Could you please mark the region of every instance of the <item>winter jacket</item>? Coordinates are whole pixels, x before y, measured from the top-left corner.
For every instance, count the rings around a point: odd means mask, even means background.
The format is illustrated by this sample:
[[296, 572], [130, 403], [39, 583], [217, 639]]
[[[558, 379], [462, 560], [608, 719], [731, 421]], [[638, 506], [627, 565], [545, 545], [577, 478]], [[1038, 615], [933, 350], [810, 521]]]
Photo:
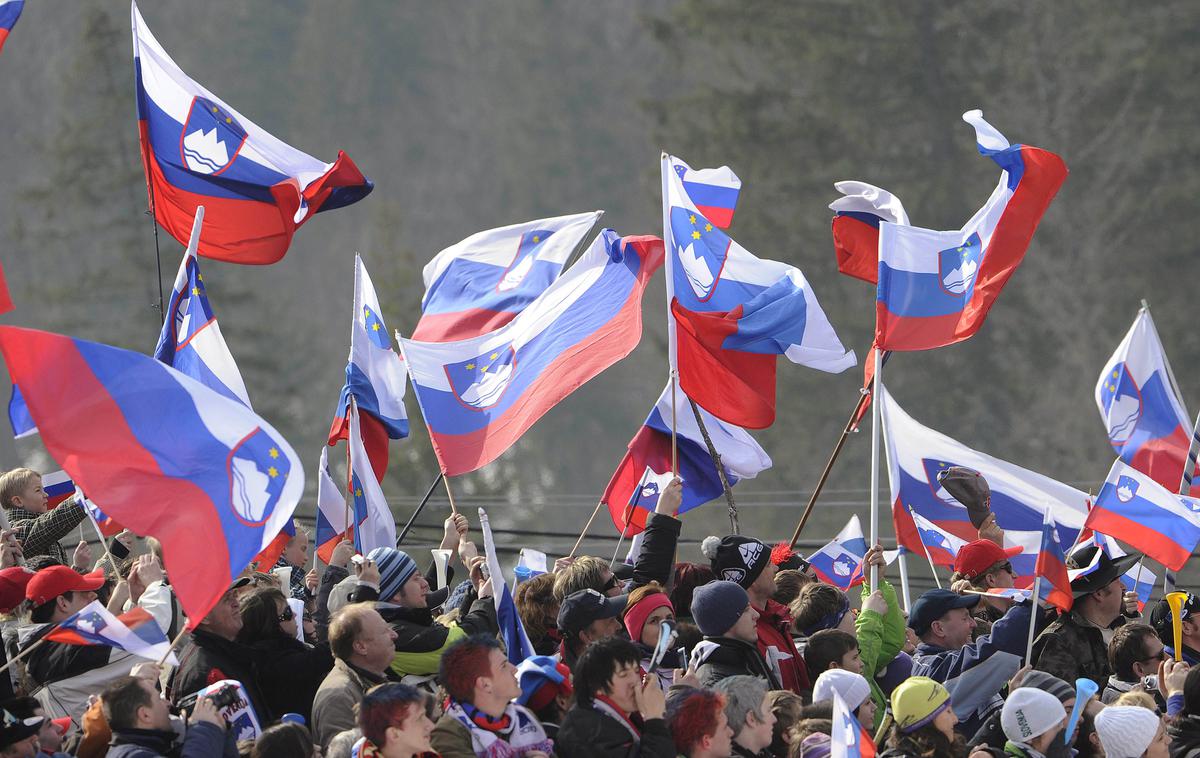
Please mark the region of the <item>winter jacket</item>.
[[676, 754], [674, 741], [664, 719], [651, 719], [644, 722], [640, 729], [640, 739], [636, 741], [626, 727], [611, 716], [587, 706], [575, 705], [567, 714], [555, 738], [556, 754], [573, 758], [675, 758]]
[[1192, 715], [1180, 715], [1167, 729], [1170, 740], [1169, 750], [1171, 758], [1200, 758], [1200, 716]]
[[277, 718], [286, 713], [299, 713], [305, 717], [306, 723], [310, 723], [313, 699], [322, 682], [333, 667], [334, 660], [327, 644], [309, 645], [289, 636], [281, 634], [273, 638], [261, 640], [248, 644], [254, 652], [254, 667], [256, 683], [271, 713]]
[[[888, 613], [884, 616], [872, 610], [862, 610], [856, 621], [856, 635], [863, 667], [861, 672], [870, 686], [871, 697], [876, 706], [873, 725], [866, 725], [872, 735], [878, 730], [888, 706], [888, 699], [876, 681], [877, 674], [890, 663], [901, 650], [906, 640], [905, 621], [894, 588], [886, 581], [880, 580], [878, 586], [888, 604]], [[869, 585], [864, 583], [862, 593], [864, 602], [870, 595]]]
[[314, 740], [324, 748], [328, 747], [330, 741], [340, 732], [352, 729], [356, 726], [355, 708], [370, 688], [385, 681], [384, 677], [375, 677], [339, 659], [335, 659], [333, 668], [321, 683], [314, 697], [311, 723]]
[[255, 653], [251, 648], [234, 641], [227, 640], [202, 629], [195, 629], [178, 656], [180, 663], [171, 676], [166, 691], [168, 700], [175, 705], [184, 697], [220, 680], [231, 679], [241, 683], [249, 696], [260, 725], [270, 723], [279, 715], [272, 712], [257, 685], [254, 663]]
[[792, 617], [787, 607], [773, 600], [768, 600], [765, 607], [759, 610], [759, 616], [756, 623], [758, 638], [757, 648], [764, 660], [769, 661], [769, 650], [773, 647], [780, 653], [790, 655], [790, 658], [778, 660], [778, 669], [781, 679], [782, 689], [790, 690], [798, 694], [808, 694], [813, 687], [802, 656], [791, 636]]
[[177, 736], [174, 731], [158, 731], [133, 729], [114, 732], [106, 758], [237, 758], [238, 752], [235, 740], [231, 731], [206, 722], [199, 722], [189, 726], [181, 748], [172, 746]]
[[7, 517], [15, 536], [20, 543], [26, 560], [41, 555], [48, 555], [64, 565], [71, 566], [71, 561], [58, 541], [71, 533], [83, 520], [86, 514], [82, 505], [76, 495], [51, 510], [38, 514], [19, 508], [7, 508]]
[[666, 587], [670, 580], [677, 544], [681, 529], [681, 521], [668, 515], [654, 513], [650, 515], [643, 533], [642, 546], [634, 564], [633, 576], [627, 592], [655, 581]]
[[1033, 648], [1033, 667], [1051, 674], [1068, 682], [1075, 682], [1079, 677], [1093, 680], [1099, 689], [1103, 689], [1114, 672], [1110, 665], [1102, 629], [1088, 621], [1074, 610], [1062, 615], [1037, 636]]
[[693, 649], [691, 663], [697, 669], [696, 674], [703, 688], [709, 688], [722, 679], [736, 675], [745, 675], [756, 676], [766, 681], [770, 691], [782, 688], [774, 673], [768, 666], [756, 646], [736, 639], [725, 637], [707, 637]]
[[[459, 620], [448, 627], [435, 622], [430, 608], [407, 608], [386, 603], [378, 603], [377, 610], [397, 635], [395, 643], [396, 653], [390, 668], [398, 677], [409, 675], [425, 676], [437, 673], [442, 653], [454, 642], [474, 634], [496, 635], [498, 631], [493, 598], [489, 597], [472, 601], [467, 612], [460, 616]], [[472, 588], [470, 595], [475, 596]]]

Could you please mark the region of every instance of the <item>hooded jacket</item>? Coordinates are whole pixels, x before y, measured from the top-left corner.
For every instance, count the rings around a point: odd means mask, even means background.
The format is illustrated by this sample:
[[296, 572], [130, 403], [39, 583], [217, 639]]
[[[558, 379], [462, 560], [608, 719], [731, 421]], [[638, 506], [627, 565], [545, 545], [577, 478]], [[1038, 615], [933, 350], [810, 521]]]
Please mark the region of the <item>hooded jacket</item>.
[[780, 682], [768, 666], [755, 645], [728, 637], [706, 637], [702, 642], [698, 643], [692, 653], [691, 664], [697, 669], [696, 674], [702, 687], [711, 688], [716, 682], [729, 676], [740, 675], [756, 676], [766, 681], [770, 690], [782, 689]]

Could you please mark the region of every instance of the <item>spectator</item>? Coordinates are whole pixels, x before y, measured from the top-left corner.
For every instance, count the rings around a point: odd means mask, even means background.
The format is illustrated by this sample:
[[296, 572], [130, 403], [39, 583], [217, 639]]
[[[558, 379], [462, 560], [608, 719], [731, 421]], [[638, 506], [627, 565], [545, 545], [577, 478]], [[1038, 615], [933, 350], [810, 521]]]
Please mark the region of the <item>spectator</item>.
[[626, 603], [626, 596], [606, 597], [596, 590], [588, 588], [571, 594], [561, 604], [558, 617], [558, 626], [563, 636], [562, 660], [573, 672], [579, 655], [591, 643], [613, 637], [620, 633], [621, 625], [618, 619]]
[[436, 673], [442, 653], [457, 640], [479, 633], [496, 634], [498, 630], [490, 580], [478, 579], [477, 597], [474, 589], [468, 593], [470, 608], [453, 626], [446, 627], [435, 621], [427, 599], [431, 587], [413, 561], [405, 552], [385, 547], [372, 550], [368, 556], [378, 567], [380, 577], [379, 598], [389, 605], [379, 606], [379, 612], [396, 633], [395, 652], [390, 668], [399, 678], [408, 675], [431, 675]]
[[1106, 758], [1169, 758], [1169, 742], [1161, 718], [1151, 710], [1136, 706], [1110, 706], [1103, 709], [1095, 718], [1095, 727]]
[[[312, 707], [312, 726], [316, 741], [324, 748], [337, 733], [353, 728], [356, 724], [354, 710], [369, 689], [386, 681], [388, 669], [393, 657], [396, 634], [370, 604], [354, 604], [344, 608], [334, 615], [329, 628], [329, 644], [335, 659], [332, 669], [322, 682], [316, 693]], [[381, 738], [382, 730], [375, 735]]]
[[[357, 728], [337, 733], [331, 740], [329, 744], [322, 752], [323, 758], [360, 758], [354, 751], [355, 746], [363, 737], [361, 729]], [[430, 729], [433, 721], [429, 721]]]
[[1164, 662], [1165, 676], [1170, 694], [1168, 698], [1170, 712], [1176, 715], [1168, 730], [1171, 740], [1170, 753], [1172, 758], [1200, 758], [1200, 667], [1188, 667], [1186, 663], [1175, 663], [1172, 659]]
[[610, 597], [623, 595], [618, 579], [609, 568], [607, 561], [593, 556], [580, 556], [560, 571], [554, 574], [554, 583], [553, 594], [556, 601], [561, 604], [567, 596], [586, 589], [591, 589]]
[[327, 644], [313, 646], [300, 641], [296, 637], [298, 619], [281, 591], [275, 588], [259, 589], [243, 600], [240, 607], [242, 626], [236, 640], [253, 651], [256, 683], [270, 713], [280, 716], [287, 713], [301, 714], [307, 723], [311, 721], [312, 702], [320, 685], [333, 666], [333, 658]]
[[732, 755], [741, 758], [770, 758], [776, 718], [770, 707], [767, 686], [760, 678], [748, 676], [732, 676], [718, 682], [714, 688], [725, 697], [725, 713], [728, 725], [733, 731]]
[[[113, 733], [107, 758], [153, 758], [176, 754], [171, 750], [177, 736], [171, 724], [167, 702], [157, 691], [149, 679], [127, 676], [118, 679], [107, 686], [100, 696], [104, 718]], [[198, 698], [191, 714], [182, 749], [184, 755], [235, 758], [238, 754], [234, 736], [210, 698]]]
[[357, 721], [363, 737], [355, 749], [354, 755], [360, 758], [395, 758], [424, 755], [432, 751], [431, 738], [434, 727], [426, 708], [426, 696], [415, 688], [400, 683], [389, 683], [374, 688], [363, 697], [358, 712]]
[[868, 682], [862, 675], [848, 670], [838, 669], [829, 669], [821, 674], [814, 685], [813, 698], [814, 703], [832, 700], [834, 693], [838, 694], [846, 704], [860, 724], [869, 730], [869, 725], [875, 722], [875, 705]]
[[331, 595], [335, 587], [344, 581], [349, 581], [351, 557], [355, 554], [353, 543], [342, 539], [335, 545], [329, 555], [328, 563], [320, 578], [314, 612], [314, 618], [316, 629], [316, 639], [324, 641], [328, 639], [328, 627], [331, 615], [343, 606], [331, 607]]
[[152, 615], [160, 628], [164, 630], [169, 639], [173, 639], [182, 628], [186, 620], [178, 600], [167, 583], [160, 559], [151, 553], [131, 559], [126, 577], [129, 590], [129, 599], [124, 603], [123, 611], [131, 610], [134, 605], [142, 607]]
[[0, 702], [0, 708], [19, 720], [40, 719], [42, 723], [37, 735], [36, 745], [38, 758], [71, 758], [61, 751], [65, 731], [70, 727], [71, 719], [66, 717], [59, 720], [52, 720], [47, 717], [41, 705], [35, 698], [25, 696]]
[[[1102, 691], [1114, 671], [1109, 663], [1106, 635], [1121, 617], [1126, 600], [1121, 577], [1140, 557], [1136, 555], [1126, 555], [1113, 560], [1097, 547], [1089, 544], [1072, 552], [1067, 561], [1068, 569], [1087, 568], [1099, 550], [1098, 564], [1095, 570], [1070, 582], [1075, 599], [1072, 608], [1043, 630], [1034, 642], [1032, 666], [1070, 682], [1085, 677], [1093, 680]], [[1130, 593], [1132, 601], [1136, 609], [1136, 595]]]
[[680, 562], [673, 567], [669, 596], [676, 613], [676, 618], [682, 620], [691, 619], [691, 603], [694, 591], [698, 587], [713, 581], [717, 577], [709, 566], [693, 563]]
[[770, 549], [760, 541], [732, 534], [723, 538], [709, 537], [702, 542], [701, 551], [710, 559], [715, 574], [721, 579], [735, 582], [745, 589], [758, 616], [756, 622], [758, 650], [773, 671], [777, 673], [783, 688], [802, 694], [810, 690], [812, 685], [800, 653], [791, 635], [792, 617], [788, 609], [771, 599], [776, 590], [774, 578], [778, 568], [770, 560]]
[[[623, 614], [624, 625], [632, 640], [642, 653], [642, 670], [648, 671], [655, 647], [659, 641], [662, 621], [675, 622], [674, 612], [669, 597], [657, 582], [651, 582], [630, 592]], [[686, 668], [686, 661], [681, 660], [675, 648], [666, 652], [656, 673], [664, 690], [668, 690], [672, 683], [673, 670]]]
[[229, 587], [216, 604], [194, 630], [179, 655], [180, 664], [173, 673], [167, 687], [168, 696], [175, 705], [184, 697], [220, 680], [236, 680], [244, 686], [261, 723], [269, 723], [274, 717], [257, 686], [254, 667], [255, 651], [235, 641], [242, 628], [239, 592], [250, 583], [247, 577], [239, 577]]
[[798, 695], [786, 690], [770, 690], [767, 694], [766, 705], [770, 710], [775, 721], [772, 732], [772, 740], [769, 752], [776, 758], [784, 758], [788, 755], [791, 744], [791, 730], [799, 722], [803, 699]]
[[882, 755], [888, 758], [962, 758], [965, 754], [965, 739], [954, 730], [958, 720], [951, 708], [949, 692], [939, 683], [925, 676], [913, 676], [897, 687], [890, 698], [894, 722], [885, 739], [886, 750]]
[[558, 652], [562, 639], [556, 624], [560, 603], [554, 597], [555, 574], [546, 573], [538, 575], [518, 584], [514, 596], [514, 601], [524, 626], [536, 653], [540, 655], [552, 655]]
[[725, 698], [716, 692], [689, 687], [684, 687], [673, 692], [668, 700], [666, 709], [668, 727], [672, 735], [678, 755], [687, 758], [728, 758], [732, 752], [732, 732], [724, 712]]
[[447, 693], [448, 703], [442, 716], [436, 723], [431, 739], [432, 747], [444, 758], [470, 758], [476, 756], [552, 754], [555, 745], [546, 735], [538, 719], [529, 709], [514, 702], [522, 693], [516, 674], [516, 668], [508, 659], [494, 636], [477, 635], [453, 644], [442, 656], [439, 681]]
[[829, 758], [832, 748], [831, 739], [828, 734], [821, 732], [812, 732], [795, 741], [789, 756], [796, 758]]
[[913, 675], [921, 677], [927, 676], [938, 682], [950, 681], [968, 670], [983, 667], [976, 675], [980, 677], [971, 693], [972, 701], [980, 704], [963, 719], [958, 728], [965, 734], [973, 735], [989, 715], [1003, 707], [999, 691], [1016, 672], [1020, 664], [1005, 656], [994, 657], [994, 653], [1004, 651], [1020, 659], [1025, 654], [1033, 605], [1028, 602], [1013, 606], [993, 627], [991, 633], [972, 641], [972, 631], [976, 622], [969, 612], [979, 603], [980, 595], [959, 595], [949, 590], [933, 589], [923, 594], [911, 607], [908, 624], [922, 640], [914, 656]]
[[[964, 580], [972, 589], [983, 591], [993, 588], [1013, 588], [1015, 577], [1010, 559], [1022, 552], [1022, 547], [1005, 548], [991, 539], [978, 539], [963, 546], [955, 557], [951, 585]], [[1004, 599], [985, 597], [975, 608], [973, 614], [976, 620], [976, 636], [990, 633], [991, 625], [1002, 617], [1012, 603]]]
[[676, 755], [674, 742], [665, 721], [665, 696], [655, 681], [641, 682], [639, 675], [639, 650], [630, 642], [616, 637], [591, 644], [579, 658], [574, 673], [576, 702], [565, 718], [556, 740], [557, 754], [574, 758], [672, 758]]
[[776, 591], [771, 599], [787, 607], [798, 597], [803, 587], [813, 583], [806, 574], [798, 570], [786, 569], [778, 572], [775, 578], [776, 584]]
[[798, 598], [791, 604], [790, 608], [793, 618], [793, 630], [805, 640], [821, 630], [828, 629], [837, 629], [850, 634], [855, 633], [855, 618], [851, 610], [848, 596], [838, 588], [824, 583], [812, 583], [803, 588]]
[[[1034, 670], [1028, 670], [1020, 677], [1017, 685], [1010, 685], [1010, 691], [1015, 692], [1017, 688], [1032, 688], [1046, 692], [1057, 698], [1066, 712], [1071, 713], [1076, 701], [1076, 692], [1073, 686], [1047, 673]], [[990, 749], [993, 755], [1001, 754], [1008, 739], [1004, 731], [1001, 717], [1003, 713], [998, 711], [990, 715], [983, 725], [969, 741], [968, 748]], [[1070, 751], [1062, 740], [1054, 740], [1045, 754], [1049, 758], [1070, 758]]]
[[22, 719], [15, 719], [11, 721], [7, 718], [0, 720], [0, 756], [7, 758], [34, 758], [38, 750], [38, 733], [43, 726], [45, 719], [37, 717]]
[[[869, 585], [864, 583], [861, 595], [862, 610], [854, 621], [858, 649], [857, 654], [858, 671], [868, 683], [874, 707], [874, 720], [862, 724], [874, 735], [881, 725], [887, 706], [887, 697], [878, 679], [902, 653], [906, 637], [907, 627], [895, 590], [885, 577], [887, 567], [882, 546], [877, 545], [865, 554], [864, 565], [878, 567], [878, 584], [875, 592], [870, 592]], [[855, 662], [852, 658], [840, 665], [852, 671]]]
[[[1108, 647], [1108, 661], [1114, 673], [1108, 679], [1101, 696], [1102, 703], [1110, 704], [1124, 693], [1144, 684], [1147, 677], [1157, 677], [1159, 665], [1167, 656], [1166, 650], [1156, 631], [1149, 625], [1135, 623], [1123, 625], [1115, 631]], [[1159, 703], [1158, 710], [1165, 710], [1165, 703]], [[1156, 681], [1154, 687], [1149, 688], [1152, 692], [1157, 685]]]
[[[1182, 660], [1192, 666], [1200, 662], [1200, 596], [1187, 592], [1187, 596], [1180, 608], [1182, 649]], [[1150, 625], [1154, 628], [1165, 645], [1167, 654], [1173, 658], [1175, 654], [1172, 613], [1166, 599], [1159, 599], [1148, 611], [1147, 617]]]
[[[11, 614], [26, 601], [26, 588], [35, 573], [23, 566], [11, 566], [0, 570], [0, 614]], [[0, 676], [0, 700], [7, 700], [15, 695], [14, 686], [19, 683], [19, 674], [15, 666], [10, 666], [8, 670]], [[8, 664], [8, 639], [0, 639], [0, 666]], [[3, 623], [5, 631], [16, 631], [17, 624], [15, 620]]]
[[289, 596], [302, 601], [314, 599], [319, 580], [315, 568], [306, 573], [305, 569], [309, 560], [308, 552], [310, 543], [310, 536], [304, 528], [296, 528], [295, 532], [280, 555], [273, 568], [289, 568], [289, 585], [286, 589]]
[[294, 721], [290, 721], [267, 727], [254, 742], [251, 758], [313, 758], [315, 754], [313, 739], [307, 727]]
[[1050, 693], [1031, 687], [1020, 687], [1010, 693], [1001, 711], [1001, 724], [1006, 738], [1005, 753], [1016, 758], [1037, 758], [1048, 755], [1051, 747], [1066, 726], [1067, 713], [1059, 699]]
[[752, 605], [749, 596], [741, 586], [731, 581], [715, 581], [697, 589], [693, 596], [692, 607], [693, 616], [706, 638], [692, 651], [691, 666], [697, 669], [696, 675], [701, 685], [710, 687], [723, 678], [735, 675], [751, 675], [763, 679], [770, 689], [781, 689], [780, 681], [759, 652], [757, 645], [758, 635], [756, 624], [758, 614]]
[[562, 663], [549, 656], [533, 656], [524, 660], [516, 669], [521, 692], [516, 702], [530, 709], [541, 723], [548, 738], [555, 739], [561, 723], [573, 700], [573, 690], [570, 670]]
[[862, 664], [857, 637], [837, 629], [824, 629], [810, 637], [805, 647], [804, 656], [807, 670], [813, 675], [817, 676], [832, 668], [843, 669], [861, 674]]
[[71, 533], [85, 518], [86, 513], [78, 497], [74, 495], [51, 511], [48, 507], [49, 499], [42, 487], [42, 476], [29, 468], [16, 468], [0, 476], [0, 504], [6, 512], [9, 524], [21, 546], [25, 559], [43, 555], [53, 558], [57, 563], [70, 566], [82, 574], [90, 568], [91, 554], [86, 542], [81, 541], [75, 549], [69, 563], [59, 540]]
[[1095, 717], [1106, 707], [1094, 696], [1089, 701], [1084, 708], [1077, 727], [1073, 742], [1073, 749], [1077, 749], [1076, 758], [1104, 758], [1104, 752], [1095, 729]]

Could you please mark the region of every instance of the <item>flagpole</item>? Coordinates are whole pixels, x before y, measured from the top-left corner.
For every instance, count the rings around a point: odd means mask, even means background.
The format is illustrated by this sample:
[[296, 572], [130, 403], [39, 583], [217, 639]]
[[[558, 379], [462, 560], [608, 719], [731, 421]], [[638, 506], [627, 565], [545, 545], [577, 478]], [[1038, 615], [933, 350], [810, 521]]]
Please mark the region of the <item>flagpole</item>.
[[677, 370], [671, 369], [671, 394], [672, 402], [671, 423], [672, 427], [671, 442], [671, 448], [672, 474], [678, 477], [677, 454], [677, 415], [676, 400]]
[[870, 394], [864, 390], [860, 390], [859, 398], [823, 470], [795, 529], [790, 542], [790, 547], [795, 547], [828, 478], [834, 464], [838, 458], [850, 434], [855, 428], [855, 422], [865, 403], [870, 401]]
[[[872, 399], [872, 440], [871, 455], [869, 541], [870, 546], [878, 545], [879, 511], [879, 451], [881, 438], [880, 429], [881, 419], [879, 397], [882, 367], [881, 356], [882, 350], [877, 347], [874, 353], [874, 369]], [[879, 574], [878, 567], [873, 565], [870, 572], [869, 588], [872, 593], [877, 589]]]
[[168, 648], [162, 657], [158, 662], [158, 666], [163, 666], [174, 649], [179, 643], [188, 631], [186, 623], [173, 640], [171, 640]]
[[1040, 589], [1042, 577], [1039, 573], [1035, 579], [1031, 600], [1031, 616], [1026, 654], [1024, 662], [1024, 665], [1031, 665], [1033, 647], [1035, 636], [1036, 624], [1039, 608], [1038, 603], [1040, 596]]
[[604, 503], [601, 499], [597, 504], [570, 552], [568, 557], [573, 559], [585, 536], [590, 529], [595, 519]]
[[[929, 550], [923, 539], [920, 540], [922, 545], [923, 551], [927, 559], [936, 584], [939, 589], [943, 589], [936, 570], [935, 564], [932, 560]], [[906, 506], [911, 518], [913, 514], [913, 510], [911, 506]], [[914, 520], [914, 527], [915, 525], [915, 518]]]
[[676, 387], [678, 376], [675, 326], [671, 308], [673, 292], [673, 252], [670, 248], [672, 237], [670, 231], [668, 173], [670, 169], [668, 165], [669, 156], [664, 150], [660, 155], [660, 169], [662, 196], [662, 217], [663, 221], [664, 261], [668, 347], [668, 365], [671, 382], [672, 403], [671, 426], [671, 449], [672, 473], [678, 476], [677, 457], [677, 434]]
[[90, 509], [85, 504], [81, 503], [87, 517], [99, 537], [100, 543], [103, 549], [107, 560], [115, 575], [119, 576], [120, 570], [109, 548], [104, 535]]
[[[697, 403], [689, 397], [688, 400], [703, 439], [716, 468], [728, 506], [728, 513], [731, 525], [732, 533], [736, 535], [740, 534], [737, 509], [730, 484], [726, 475], [719, 453], [711, 440]], [[675, 476], [678, 476], [678, 472], [674, 471]]]
[[[163, 281], [158, 226], [156, 214], [156, 199], [150, 161], [154, 160], [148, 149], [142, 151], [144, 156], [143, 162], [149, 195], [150, 207], [148, 214], [151, 218], [154, 239], [159, 297], [158, 309], [160, 313], [160, 325], [165, 322], [166, 315], [165, 310]], [[134, 39], [136, 44], [137, 33], [135, 29]], [[200, 208], [201, 217], [204, 209]]]
[[449, 502], [451, 511], [453, 515], [458, 515], [458, 511], [455, 504], [448, 478], [443, 475], [442, 477], [442, 481], [445, 487]]
[[907, 564], [906, 557], [909, 552], [905, 546], [899, 544], [898, 549], [899, 553], [898, 558], [901, 583], [902, 597], [905, 613], [908, 614], [910, 607], [910, 593]]
[[403, 528], [400, 534], [397, 538], [396, 547], [399, 548], [405, 538], [430, 498], [440, 481], [444, 479], [444, 475], [439, 471], [438, 475], [430, 486], [414, 512]]
[[[349, 496], [345, 501], [345, 515], [343, 539], [351, 539], [350, 535], [352, 519], [351, 518], [351, 505], [354, 501], [355, 493], [353, 482], [353, 461], [351, 453], [352, 447], [351, 441], [348, 437], [346, 441], [347, 475], [347, 487]], [[351, 413], [357, 417], [357, 410], [356, 399], [354, 394], [349, 395]], [[358, 433], [361, 435], [361, 428]]]

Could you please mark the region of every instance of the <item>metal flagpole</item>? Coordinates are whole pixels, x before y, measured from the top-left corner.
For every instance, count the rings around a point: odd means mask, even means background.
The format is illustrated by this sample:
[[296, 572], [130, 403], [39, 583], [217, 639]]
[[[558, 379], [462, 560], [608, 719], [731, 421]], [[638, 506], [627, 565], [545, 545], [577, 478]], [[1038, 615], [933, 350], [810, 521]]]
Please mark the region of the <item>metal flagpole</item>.
[[672, 473], [678, 475], [677, 457], [676, 396], [677, 375], [676, 350], [676, 338], [673, 315], [671, 310], [673, 290], [673, 254], [670, 248], [671, 243], [670, 224], [668, 204], [669, 191], [668, 186], [669, 156], [665, 151], [660, 154], [660, 166], [662, 197], [663, 237], [665, 247], [664, 271], [665, 275], [668, 348], [668, 363], [672, 397], [671, 438]]
[[[878, 529], [879, 525], [879, 450], [881, 439], [880, 391], [882, 366], [881, 357], [881, 350], [877, 349], [874, 352], [874, 368], [872, 402], [872, 443], [871, 452], [869, 545], [873, 546], [879, 543]], [[869, 591], [874, 592], [877, 588], [879, 575], [878, 566], [871, 566]]]
[[910, 592], [907, 565], [906, 557], [909, 551], [902, 544], [898, 546], [899, 553], [898, 558], [901, 583], [902, 599], [906, 615], [910, 609]]
[[1040, 592], [1040, 587], [1042, 580], [1040, 573], [1035, 579], [1031, 600], [1031, 616], [1026, 654], [1024, 661], [1024, 665], [1030, 665], [1035, 637], [1036, 623], [1038, 617]]

